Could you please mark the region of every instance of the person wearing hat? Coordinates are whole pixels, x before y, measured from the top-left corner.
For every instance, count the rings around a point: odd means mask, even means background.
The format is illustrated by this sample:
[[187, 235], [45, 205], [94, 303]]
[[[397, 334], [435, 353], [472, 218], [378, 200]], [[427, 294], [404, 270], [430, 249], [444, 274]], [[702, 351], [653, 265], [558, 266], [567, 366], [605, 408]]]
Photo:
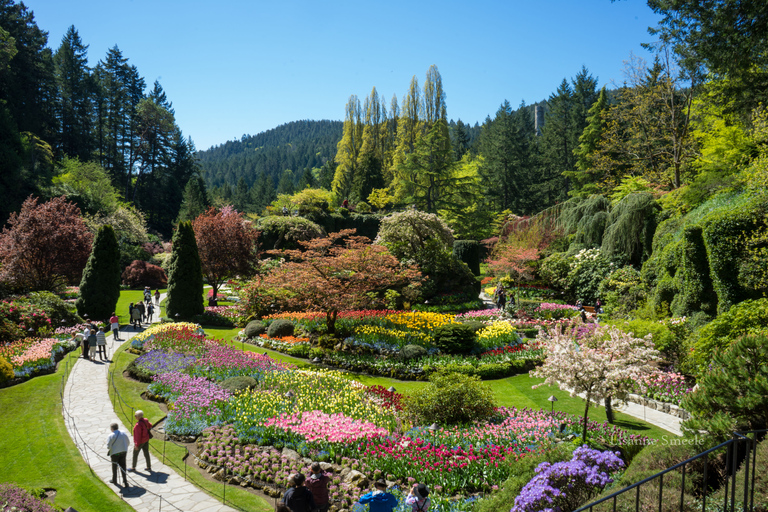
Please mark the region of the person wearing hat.
[[406, 505], [412, 506], [411, 507], [412, 512], [424, 512], [428, 510], [430, 505], [430, 501], [428, 497], [429, 491], [426, 485], [422, 483], [418, 483], [413, 485], [408, 495], [405, 500]]
[[299, 473], [291, 474], [288, 482], [289, 488], [285, 493], [281, 502], [292, 512], [312, 512], [316, 510], [312, 492], [304, 485], [305, 478], [303, 474]]
[[386, 492], [387, 486], [386, 482], [380, 478], [374, 484], [375, 490], [365, 494], [358, 500], [361, 505], [369, 504], [369, 512], [391, 512], [398, 506], [398, 500], [390, 493]]

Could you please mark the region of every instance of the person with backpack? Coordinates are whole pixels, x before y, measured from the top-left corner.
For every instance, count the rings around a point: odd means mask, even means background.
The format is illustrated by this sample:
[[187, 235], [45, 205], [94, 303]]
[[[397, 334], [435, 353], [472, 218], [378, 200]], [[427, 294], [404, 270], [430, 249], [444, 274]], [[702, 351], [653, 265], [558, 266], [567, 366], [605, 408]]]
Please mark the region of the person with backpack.
[[319, 463], [314, 461], [311, 466], [312, 475], [305, 481], [305, 485], [310, 491], [312, 493], [316, 509], [319, 512], [328, 512], [329, 506], [330, 506], [329, 499], [328, 485], [330, 481], [330, 477], [323, 472]]
[[147, 320], [147, 323], [152, 323], [152, 321], [154, 313], [154, 307], [151, 301], [147, 304], [146, 316]]
[[146, 464], [145, 470], [151, 473], [151, 461], [149, 451], [149, 441], [152, 437], [151, 431], [152, 425], [144, 416], [143, 411], [137, 410], [134, 415], [137, 421], [133, 429], [134, 445], [132, 464], [130, 471], [136, 471], [136, 467], [140, 451], [144, 453]]
[[412, 486], [408, 495], [405, 500], [406, 505], [411, 506], [411, 512], [426, 512], [430, 506], [430, 500], [428, 497], [429, 491], [426, 485], [422, 483], [419, 483]]
[[291, 475], [288, 480], [289, 488], [285, 493], [282, 500], [283, 504], [287, 506], [291, 512], [314, 512], [316, 509], [312, 493], [308, 488], [303, 485], [305, 479], [304, 475], [300, 473], [296, 473]]

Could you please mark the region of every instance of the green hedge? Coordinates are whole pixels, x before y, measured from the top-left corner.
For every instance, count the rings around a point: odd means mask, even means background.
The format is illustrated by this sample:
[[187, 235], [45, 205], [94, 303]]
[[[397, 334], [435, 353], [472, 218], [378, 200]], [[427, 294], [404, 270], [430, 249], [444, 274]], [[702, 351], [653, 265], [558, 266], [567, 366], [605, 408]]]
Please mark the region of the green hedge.
[[480, 246], [479, 242], [472, 240], [455, 240], [453, 246], [453, 256], [467, 264], [474, 275], [480, 275]]

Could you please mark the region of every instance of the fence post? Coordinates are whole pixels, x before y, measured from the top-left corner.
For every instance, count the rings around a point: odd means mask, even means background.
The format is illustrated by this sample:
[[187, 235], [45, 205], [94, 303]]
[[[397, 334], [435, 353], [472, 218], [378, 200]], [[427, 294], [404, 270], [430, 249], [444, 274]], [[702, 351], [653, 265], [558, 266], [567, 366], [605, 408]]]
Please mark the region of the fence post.
[[749, 465], [750, 459], [750, 442], [751, 440], [747, 437], [745, 437], [746, 452], [744, 462], [745, 473], [744, 488], [744, 499], [742, 508], [744, 512], [748, 511], [749, 500], [748, 502], [749, 490], [749, 481], [750, 469]]

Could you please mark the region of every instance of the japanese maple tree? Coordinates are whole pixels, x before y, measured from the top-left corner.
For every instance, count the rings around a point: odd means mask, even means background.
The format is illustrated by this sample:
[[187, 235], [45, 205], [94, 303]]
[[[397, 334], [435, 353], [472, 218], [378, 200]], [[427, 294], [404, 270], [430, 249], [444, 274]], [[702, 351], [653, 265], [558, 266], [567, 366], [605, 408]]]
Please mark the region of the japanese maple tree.
[[289, 307], [325, 311], [328, 333], [335, 333], [335, 322], [339, 312], [363, 308], [376, 307], [382, 303], [382, 292], [387, 289], [405, 286], [419, 279], [420, 274], [414, 266], [404, 266], [383, 246], [370, 243], [368, 238], [354, 235], [354, 228], [330, 234], [325, 238], [320, 238], [300, 243], [304, 250], [269, 251], [272, 255], [284, 257], [287, 261], [264, 277], [260, 287], [281, 290], [275, 297]]
[[598, 326], [593, 330], [579, 331], [577, 326], [564, 330], [553, 328], [549, 332], [540, 334], [538, 339], [545, 348], [545, 359], [543, 365], [530, 372], [531, 377], [544, 378], [544, 382], [533, 387], [557, 384], [560, 388], [570, 390], [572, 397], [583, 392], [586, 402], [583, 423], [582, 441], [586, 441], [587, 431], [588, 413], [591, 400], [599, 401], [610, 397], [624, 399], [636, 384], [642, 385], [641, 375], [649, 373], [654, 370], [652, 363], [661, 359], [649, 335], [644, 338], [637, 338], [613, 326]]
[[244, 220], [242, 214], [227, 205], [220, 210], [211, 207], [204, 213], [198, 216], [192, 223], [200, 257], [203, 274], [207, 281], [212, 286], [212, 297], [215, 301], [221, 285], [228, 279], [237, 276], [248, 276], [252, 273], [257, 249], [257, 232], [251, 227], [250, 223]]
[[23, 204], [20, 211], [11, 214], [7, 225], [0, 234], [0, 278], [15, 287], [37, 290], [52, 290], [60, 285], [79, 280], [89, 258], [93, 236], [82, 219], [80, 209], [61, 196], [40, 204], [37, 198], [30, 196]]

